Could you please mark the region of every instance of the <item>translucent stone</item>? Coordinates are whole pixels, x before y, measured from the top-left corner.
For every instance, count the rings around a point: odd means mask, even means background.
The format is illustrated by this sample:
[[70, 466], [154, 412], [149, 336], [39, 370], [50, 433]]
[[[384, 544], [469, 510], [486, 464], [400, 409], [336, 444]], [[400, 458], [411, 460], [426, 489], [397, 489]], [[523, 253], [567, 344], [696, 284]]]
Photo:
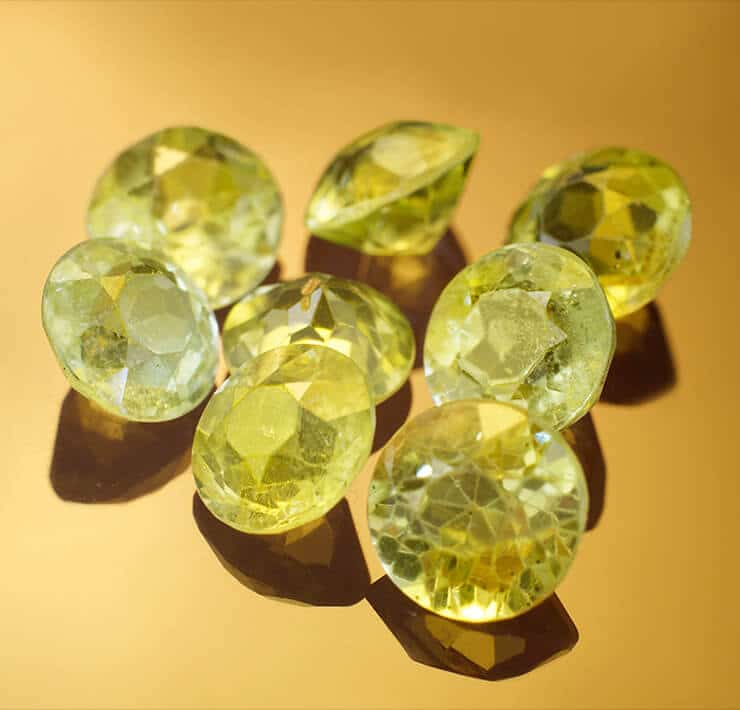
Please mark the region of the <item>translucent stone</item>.
[[577, 459], [560, 434], [531, 423], [524, 410], [495, 401], [471, 400], [449, 403], [425, 411], [400, 429], [382, 452], [373, 476], [369, 496], [369, 523], [373, 544], [388, 575], [404, 594], [424, 608], [449, 619], [473, 622], [499, 621], [521, 614], [551, 595], [568, 571], [587, 520], [588, 496], [584, 475]]
[[406, 254], [424, 254], [430, 251], [443, 235], [463, 189], [470, 166], [479, 144], [479, 135], [468, 130], [440, 124], [405, 121], [388, 124], [358, 138], [341, 150], [324, 172], [308, 206], [305, 224], [314, 235], [371, 254], [383, 255]]
[[490, 253], [460, 272], [443, 291], [432, 312], [424, 346], [425, 373], [435, 404], [458, 399], [492, 398], [528, 408], [530, 415], [544, 426], [560, 430], [583, 416], [599, 398], [615, 348], [615, 325], [604, 293], [594, 273], [583, 260], [566, 250], [541, 244], [508, 245]]
[[81, 243], [65, 254], [52, 269], [44, 287], [42, 307], [43, 325], [54, 352], [73, 388], [111, 413], [131, 420], [162, 421], [176, 418], [195, 408], [213, 388], [219, 357], [218, 330], [216, 321], [201, 291], [176, 267], [163, 260], [160, 255], [137, 244], [115, 239], [97, 239]]
[[539, 241], [567, 248], [584, 258], [598, 275], [616, 318], [635, 311], [655, 298], [662, 285], [686, 254], [691, 236], [691, 209], [687, 190], [681, 179], [670, 166], [642, 152], [620, 148], [607, 148], [574, 157], [547, 169], [525, 202], [515, 214], [510, 227], [509, 240], [514, 243]]
[[193, 470], [199, 494], [206, 506], [218, 519], [239, 530], [250, 533], [281, 533], [321, 517], [339, 501], [369, 456], [375, 428], [374, 405], [365, 375], [351, 359], [327, 347], [303, 344], [276, 348], [261, 355], [235, 372], [209, 401], [197, 428], [193, 448]]
[[88, 231], [92, 237], [124, 237], [153, 245], [184, 270], [207, 295], [210, 306], [215, 309], [232, 303], [259, 284], [275, 265], [283, 215], [281, 198], [276, 182], [265, 164], [250, 150], [227, 137], [196, 127], [177, 127], [159, 131], [122, 152], [101, 177], [93, 193], [88, 212]]
[[293, 281], [261, 287], [232, 308], [224, 325], [223, 339], [225, 356], [231, 370], [237, 369], [260, 354], [276, 347], [296, 343], [313, 343], [325, 345], [351, 358], [367, 375], [377, 404], [398, 390], [408, 378], [415, 356], [415, 344], [412, 330], [406, 318], [392, 302], [374, 289], [364, 284], [323, 274], [311, 273]]

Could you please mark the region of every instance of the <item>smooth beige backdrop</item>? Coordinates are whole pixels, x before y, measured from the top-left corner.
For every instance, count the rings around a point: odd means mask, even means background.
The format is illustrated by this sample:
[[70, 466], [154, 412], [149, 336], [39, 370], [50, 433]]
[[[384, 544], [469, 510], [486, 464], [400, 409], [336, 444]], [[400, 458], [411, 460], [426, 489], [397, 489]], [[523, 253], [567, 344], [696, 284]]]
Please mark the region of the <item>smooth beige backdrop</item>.
[[[738, 270], [740, 5], [733, 3], [425, 3], [119, 4], [0, 3], [0, 295], [0, 425], [3, 467], [0, 492], [0, 706], [7, 708], [505, 708], [740, 707], [738, 572], [740, 535]], [[64, 486], [77, 490], [95, 481], [95, 469], [52, 486], [50, 471], [66, 384], [41, 331], [39, 305], [43, 280], [58, 255], [83, 238], [86, 201], [97, 175], [120, 148], [168, 124], [195, 123], [230, 134], [263, 154], [283, 188], [287, 213], [280, 259], [283, 278], [302, 273], [307, 240], [301, 217], [316, 178], [337, 147], [369, 128], [395, 118], [439, 119], [481, 131], [482, 145], [454, 223], [458, 240], [470, 260], [501, 244], [510, 212], [543, 167], [582, 148], [617, 143], [646, 149], [673, 163], [686, 178], [694, 203], [694, 240], [687, 259], [660, 295], [659, 305], [677, 373], [676, 386], [639, 405], [599, 403], [593, 412], [607, 463], [605, 511], [597, 527], [585, 537], [578, 558], [558, 595], [580, 631], [580, 641], [570, 653], [517, 679], [492, 684], [431, 668], [411, 661], [366, 600], [350, 606], [297, 606], [259, 595], [226, 571], [195, 524], [188, 460], [171, 456], [158, 479], [139, 459], [129, 475], [146, 479], [124, 503], [65, 502]], [[363, 509], [367, 470], [348, 496], [366, 548]], [[421, 371], [412, 374], [413, 412], [430, 405]], [[370, 555], [373, 580], [380, 574]]]

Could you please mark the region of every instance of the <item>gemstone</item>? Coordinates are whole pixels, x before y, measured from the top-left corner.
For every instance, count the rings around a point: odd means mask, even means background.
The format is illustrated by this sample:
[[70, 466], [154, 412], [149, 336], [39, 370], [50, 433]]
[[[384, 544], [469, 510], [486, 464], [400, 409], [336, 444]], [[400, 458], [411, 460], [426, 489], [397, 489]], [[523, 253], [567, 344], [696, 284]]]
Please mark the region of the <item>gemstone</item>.
[[592, 270], [583, 260], [566, 250], [538, 243], [506, 246], [490, 253], [464, 269], [444, 289], [432, 312], [424, 346], [425, 374], [435, 403], [459, 399], [489, 398], [509, 402], [528, 408], [530, 415], [544, 426], [560, 430], [583, 416], [599, 398], [615, 347], [615, 326], [604, 292]]
[[210, 400], [197, 427], [193, 448], [193, 470], [199, 495], [209, 510], [221, 521], [241, 531], [251, 533], [279, 533], [296, 528], [322, 516], [340, 500], [369, 455], [375, 427], [374, 403], [365, 375], [351, 359], [332, 349], [318, 345], [300, 344], [276, 348], [260, 355], [232, 374]]
[[525, 411], [512, 405], [486, 400], [452, 402], [427, 410], [402, 427], [381, 454], [371, 482], [368, 505], [371, 539], [386, 572], [400, 590], [420, 606], [441, 616], [461, 621], [486, 622], [516, 617], [544, 600], [554, 591], [569, 569], [586, 522], [588, 493], [581, 465], [561, 435], [531, 422]]
[[524, 203], [517, 210], [510, 225], [509, 241], [518, 243], [539, 241], [567, 248], [585, 259], [598, 275], [616, 319], [635, 311], [655, 298], [662, 285], [686, 254], [691, 236], [691, 209], [687, 190], [681, 179], [671, 167], [657, 159], [639, 151], [620, 148], [606, 148], [574, 157], [547, 169]]
[[416, 605], [399, 592], [388, 577], [383, 577], [370, 587], [367, 598], [373, 608], [401, 644], [411, 659], [423, 664], [458, 674], [490, 680], [499, 680], [524, 674], [566, 653], [574, 647], [578, 640], [577, 628], [556, 595], [551, 596], [526, 613], [511, 619], [475, 625], [438, 616]]
[[351, 358], [367, 374], [376, 404], [386, 399], [400, 388], [407, 379], [414, 361], [415, 349], [414, 335], [406, 318], [390, 300], [366, 284], [317, 273], [311, 273], [292, 281], [264, 286], [246, 297], [232, 308], [224, 324], [223, 340], [225, 357], [231, 370], [237, 369], [260, 354], [276, 347], [298, 343], [313, 343], [329, 347]]
[[232, 303], [259, 284], [275, 265], [283, 215], [281, 196], [274, 178], [264, 163], [251, 151], [228, 137], [196, 127], [177, 127], [163, 130], [149, 136], [122, 152], [100, 178], [94, 190], [88, 210], [87, 224], [90, 236], [132, 238], [161, 250], [171, 261], [180, 266], [207, 295], [210, 306], [215, 309]]
[[219, 358], [218, 327], [204, 295], [181, 270], [163, 259], [161, 255], [135, 243], [116, 239], [95, 239], [78, 244], [63, 256], [52, 269], [44, 287], [42, 307], [43, 326], [54, 352], [73, 388], [114, 415], [136, 421], [163, 421], [176, 418], [194, 409], [213, 389]]
[[479, 140], [477, 133], [452, 126], [414, 121], [401, 121], [385, 125], [358, 138], [342, 149], [325, 170], [310, 201], [306, 215], [306, 225], [313, 234], [369, 254], [383, 255], [428, 253], [444, 234], [463, 189]]

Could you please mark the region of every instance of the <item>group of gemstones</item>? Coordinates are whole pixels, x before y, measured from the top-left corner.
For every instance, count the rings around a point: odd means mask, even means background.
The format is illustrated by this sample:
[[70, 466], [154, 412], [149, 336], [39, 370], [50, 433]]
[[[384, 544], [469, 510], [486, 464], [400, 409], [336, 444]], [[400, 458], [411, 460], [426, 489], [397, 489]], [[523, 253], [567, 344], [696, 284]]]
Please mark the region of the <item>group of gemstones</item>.
[[[194, 436], [192, 464], [198, 493], [213, 515], [248, 535], [283, 533], [324, 516], [342, 497], [371, 454], [377, 405], [403, 387], [415, 362], [415, 335], [396, 304], [365, 283], [313, 272], [291, 281], [259, 286], [275, 264], [283, 216], [281, 195], [271, 172], [254, 153], [229, 138], [197, 128], [172, 128], [153, 134], [121, 153], [98, 181], [88, 211], [89, 238], [59, 259], [45, 282], [42, 310], [44, 328], [71, 387], [113, 415], [137, 421], [169, 421], [194, 409], [212, 393], [219, 365], [219, 330], [213, 310], [235, 303], [223, 326], [223, 352], [231, 374], [208, 400]], [[686, 252], [690, 236], [690, 203], [683, 182], [669, 166], [639, 151], [612, 148], [581, 155], [547, 169], [511, 222], [509, 244], [491, 252], [458, 273], [443, 290], [431, 314], [424, 344], [424, 371], [435, 405], [402, 426], [381, 452], [370, 486], [367, 511], [373, 544], [390, 579], [417, 604], [445, 617], [474, 622], [502, 620], [521, 614], [551, 594], [567, 572], [586, 524], [589, 493], [580, 463], [560, 432], [586, 414], [599, 398], [615, 348], [615, 319], [649, 303]], [[305, 222], [311, 234], [369, 254], [389, 256], [429, 253], [445, 233], [478, 147], [478, 135], [457, 127], [420, 122], [392, 122], [343, 147], [323, 173], [308, 205]]]

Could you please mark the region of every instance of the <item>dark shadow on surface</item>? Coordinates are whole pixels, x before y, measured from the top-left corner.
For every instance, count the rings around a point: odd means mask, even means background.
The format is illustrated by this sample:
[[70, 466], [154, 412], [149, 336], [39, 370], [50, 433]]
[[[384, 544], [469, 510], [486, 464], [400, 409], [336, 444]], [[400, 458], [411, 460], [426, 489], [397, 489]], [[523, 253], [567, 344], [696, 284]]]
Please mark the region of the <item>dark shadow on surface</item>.
[[131, 500], [156, 490], [188, 467], [194, 432], [205, 403], [181, 418], [167, 422], [150, 423], [132, 422], [117, 418], [109, 414], [71, 389], [62, 404], [50, 470], [50, 480], [55, 493], [63, 500], [88, 503], [117, 502]]
[[586, 527], [587, 531], [595, 528], [599, 521], [603, 512], [605, 502], [606, 480], [606, 463], [591, 414], [587, 415], [562, 432], [566, 440], [571, 446], [576, 454], [582, 466], [588, 486], [589, 498], [589, 507]]
[[[279, 261], [275, 263], [272, 269], [262, 282], [258, 285], [263, 285], [276, 283], [280, 280], [282, 269], [280, 262]], [[224, 323], [231, 309], [235, 304], [234, 302], [215, 311], [214, 314], [217, 320], [220, 332], [223, 333]]]
[[225, 568], [245, 586], [261, 595], [313, 605], [330, 606], [350, 606], [363, 599], [370, 585], [370, 578], [348, 505], [344, 499], [324, 517], [298, 529], [279, 535], [249, 535], [233, 529], [213, 516], [196, 493], [193, 499], [193, 514], [199, 530]]
[[372, 449], [373, 453], [382, 448], [405, 422], [411, 409], [412, 401], [412, 389], [408, 379], [401, 389], [376, 407], [376, 426]]
[[424, 336], [431, 311], [444, 286], [468, 263], [454, 230], [449, 229], [429, 254], [405, 256], [369, 256], [313, 236], [309, 239], [305, 259], [305, 270], [322, 272], [364, 282], [372, 286], [396, 303], [408, 318], [415, 335], [417, 350], [415, 367], [422, 367]]
[[678, 380], [671, 351], [658, 306], [653, 302], [641, 309], [617, 321], [617, 347], [601, 397], [603, 401], [618, 404], [636, 404], [656, 398], [673, 388]]
[[426, 611], [415, 604], [394, 586], [388, 577], [383, 577], [371, 586], [367, 598], [373, 608], [413, 660], [431, 666], [459, 674], [493, 681], [522, 675], [571, 650], [579, 639], [577, 628], [558, 598], [554, 595], [522, 616], [509, 620], [483, 624], [467, 624], [446, 619]]

